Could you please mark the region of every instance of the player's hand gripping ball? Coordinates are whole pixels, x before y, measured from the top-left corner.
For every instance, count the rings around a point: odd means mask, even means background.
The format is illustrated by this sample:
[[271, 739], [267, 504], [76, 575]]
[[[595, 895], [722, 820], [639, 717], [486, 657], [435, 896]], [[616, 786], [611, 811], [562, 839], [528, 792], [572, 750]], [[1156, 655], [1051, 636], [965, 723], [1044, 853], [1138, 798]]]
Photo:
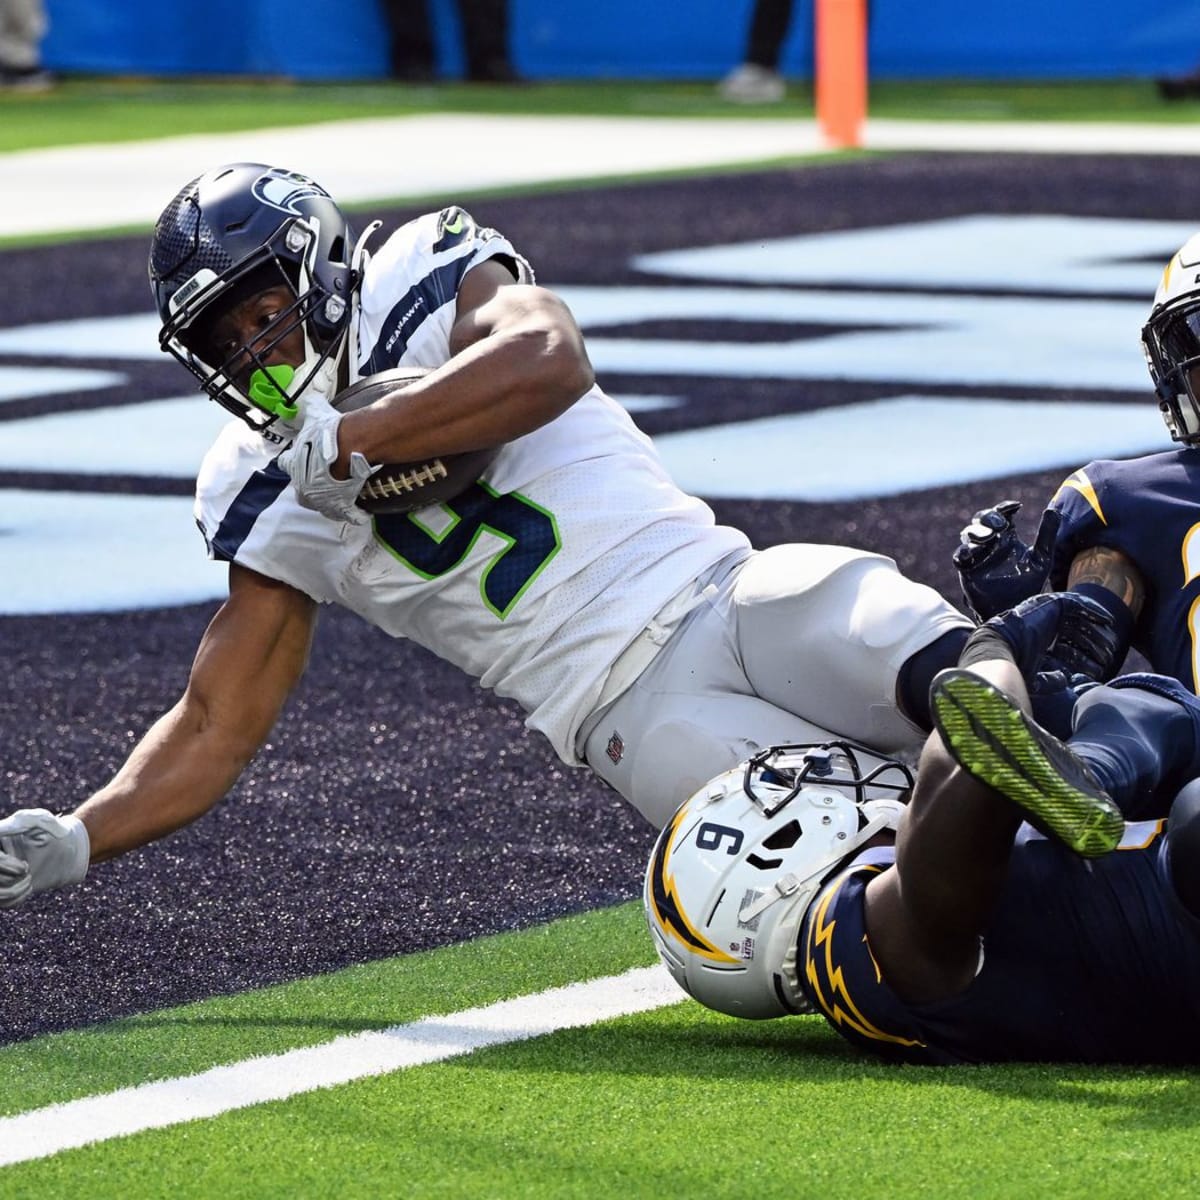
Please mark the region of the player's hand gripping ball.
[[[409, 512], [429, 505], [453, 499], [478, 479], [499, 452], [499, 446], [457, 454], [431, 457], [423, 461], [383, 464], [367, 478], [358, 496], [357, 506], [372, 514]], [[343, 414], [365, 407], [396, 390], [409, 385], [428, 373], [426, 368], [402, 367], [378, 373], [353, 384], [338, 394], [333, 401], [334, 407]]]

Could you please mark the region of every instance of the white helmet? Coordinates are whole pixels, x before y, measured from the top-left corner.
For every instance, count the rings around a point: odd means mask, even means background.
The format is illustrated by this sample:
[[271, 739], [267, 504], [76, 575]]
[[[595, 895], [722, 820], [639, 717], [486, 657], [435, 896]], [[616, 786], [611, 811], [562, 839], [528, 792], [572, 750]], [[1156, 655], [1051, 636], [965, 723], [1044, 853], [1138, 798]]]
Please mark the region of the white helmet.
[[1190, 445], [1200, 443], [1200, 233], [1190, 238], [1167, 264], [1155, 296], [1149, 320], [1142, 330], [1141, 341], [1164, 420], [1173, 439]]
[[644, 898], [647, 920], [659, 955], [682, 988], [707, 1007], [742, 1018], [765, 1018], [812, 1011], [800, 988], [796, 970], [796, 945], [803, 916], [822, 884], [844, 860], [883, 829], [895, 829], [905, 806], [898, 795], [912, 789], [912, 773], [899, 762], [869, 758], [874, 767], [864, 775], [855, 753], [871, 754], [845, 742], [771, 747], [711, 781], [685, 802], [659, 836], [646, 871]]

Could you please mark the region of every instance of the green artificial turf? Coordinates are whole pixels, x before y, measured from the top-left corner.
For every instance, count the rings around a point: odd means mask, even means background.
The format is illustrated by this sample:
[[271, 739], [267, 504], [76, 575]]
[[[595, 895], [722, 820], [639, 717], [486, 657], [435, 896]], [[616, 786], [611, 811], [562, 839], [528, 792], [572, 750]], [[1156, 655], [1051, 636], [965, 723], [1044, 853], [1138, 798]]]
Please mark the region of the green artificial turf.
[[[622, 81], [536, 84], [514, 87], [456, 84], [417, 87], [386, 82], [316, 83], [247, 80], [167, 80], [105, 77], [65, 79], [54, 91], [43, 94], [0, 93], [0, 152], [50, 146], [136, 140], [191, 133], [213, 133], [345, 119], [436, 112], [632, 115], [664, 117], [757, 117], [768, 121], [813, 114], [811, 88], [805, 80], [793, 83], [785, 104], [764, 106], [732, 105], [719, 99], [711, 83], [646, 83]], [[1200, 102], [1163, 103], [1149, 80], [1025, 83], [975, 81], [877, 82], [871, 89], [871, 114], [876, 117], [975, 120], [1119, 120], [1190, 122], [1200, 119]]]
[[[1200, 1120], [1200, 1078], [1191, 1072], [1042, 1066], [924, 1069], [887, 1067], [854, 1053], [817, 1017], [747, 1024], [683, 1004], [371, 1079], [0, 1169], [0, 1199], [318, 1197], [798, 1197], [1066, 1197], [1191, 1196], [1200, 1182], [1195, 1127]], [[451, 1011], [651, 963], [654, 957], [638, 904], [631, 904], [479, 941], [0, 1048], [0, 1114], [6, 1115]], [[509, 89], [456, 86], [410, 90], [395, 86], [78, 79], [43, 97], [0, 96], [0, 151], [421, 111], [613, 112], [681, 116], [812, 115], [806, 87], [797, 85], [785, 110], [730, 108], [715, 101], [711, 85], [559, 85]], [[871, 95], [874, 115], [939, 119], [1197, 120], [1200, 104], [1162, 105], [1147, 82], [1103, 84], [877, 84]]]
[[[896, 1068], [861, 1058], [815, 1017], [759, 1023], [721, 1017], [688, 1002], [658, 1010], [230, 1113], [216, 1118], [117, 1140], [0, 1170], [2, 1196], [177, 1197], [621, 1197], [928, 1197], [1167, 1197], [1188, 1195], [1200, 1181], [1193, 1144], [1200, 1103], [1200, 1080], [1185, 1072], [1064, 1067]], [[634, 905], [406, 961], [413, 990], [388, 1008], [390, 1017], [408, 1011], [420, 992], [434, 999], [442, 982], [458, 999], [475, 1001], [506, 989], [478, 978], [478, 967], [494, 961], [500, 977], [515, 983], [514, 965], [536, 945], [530, 979], [558, 978], [589, 941], [596, 961], [619, 966], [611, 952], [642, 920]], [[374, 1011], [369, 991], [352, 1000], [340, 987], [355, 974], [344, 972], [329, 979], [332, 990], [309, 993], [310, 1015], [339, 1027]], [[253, 1006], [283, 990], [238, 998], [243, 1030], [254, 1031]], [[261, 1021], [280, 1020], [284, 1011], [272, 999]], [[125, 1027], [144, 1037], [145, 1020]], [[197, 1022], [210, 1006], [192, 1007]]]
[[639, 904], [568, 917], [552, 924], [405, 957], [380, 961], [259, 991], [216, 998], [107, 1024], [0, 1047], [0, 1116], [153, 1080], [202, 1071], [215, 1065], [328, 1041], [333, 1038], [411, 1021], [430, 1014], [458, 1011], [581, 980], [613, 974], [656, 961]]

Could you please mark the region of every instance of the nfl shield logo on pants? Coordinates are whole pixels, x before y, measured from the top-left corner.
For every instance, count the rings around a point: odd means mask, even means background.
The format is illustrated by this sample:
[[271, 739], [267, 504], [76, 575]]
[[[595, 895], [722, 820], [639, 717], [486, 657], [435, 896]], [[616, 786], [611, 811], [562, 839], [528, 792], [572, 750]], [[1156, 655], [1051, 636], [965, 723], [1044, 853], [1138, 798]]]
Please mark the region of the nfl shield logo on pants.
[[607, 744], [606, 753], [610, 760], [615, 764], [619, 763], [623, 755], [624, 746], [623, 741], [619, 733], [614, 730]]

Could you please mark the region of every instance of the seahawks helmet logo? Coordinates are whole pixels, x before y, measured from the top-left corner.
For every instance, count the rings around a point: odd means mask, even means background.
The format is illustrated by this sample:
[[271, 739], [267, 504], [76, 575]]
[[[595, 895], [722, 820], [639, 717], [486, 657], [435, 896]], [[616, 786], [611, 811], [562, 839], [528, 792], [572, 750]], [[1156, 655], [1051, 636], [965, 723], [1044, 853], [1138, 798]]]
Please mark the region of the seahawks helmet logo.
[[253, 184], [252, 193], [262, 203], [294, 216], [303, 215], [299, 202], [312, 197], [329, 198], [329, 194], [314, 181], [298, 173], [273, 170], [260, 175]]

